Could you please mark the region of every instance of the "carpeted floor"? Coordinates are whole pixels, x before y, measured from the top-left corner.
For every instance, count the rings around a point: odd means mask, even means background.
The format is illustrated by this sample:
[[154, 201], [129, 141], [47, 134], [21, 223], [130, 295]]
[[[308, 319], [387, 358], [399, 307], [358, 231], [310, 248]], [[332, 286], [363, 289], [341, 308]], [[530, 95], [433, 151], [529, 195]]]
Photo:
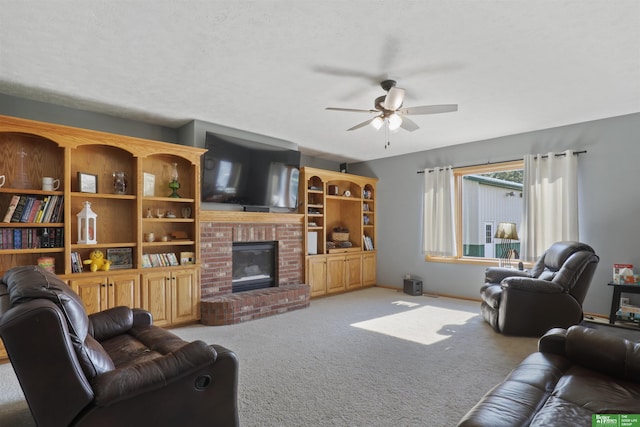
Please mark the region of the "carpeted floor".
[[[175, 333], [187, 340], [201, 339], [207, 342], [221, 344], [235, 351], [240, 359], [239, 394], [238, 398], [241, 426], [452, 426], [492, 387], [499, 382], [527, 355], [536, 350], [537, 338], [507, 337], [496, 333], [481, 319], [478, 303], [445, 298], [406, 295], [392, 289], [370, 288], [365, 290], [313, 300], [309, 308], [242, 324], [219, 327], [197, 325], [175, 329]], [[0, 426], [34, 426], [10, 364], [0, 366]]]

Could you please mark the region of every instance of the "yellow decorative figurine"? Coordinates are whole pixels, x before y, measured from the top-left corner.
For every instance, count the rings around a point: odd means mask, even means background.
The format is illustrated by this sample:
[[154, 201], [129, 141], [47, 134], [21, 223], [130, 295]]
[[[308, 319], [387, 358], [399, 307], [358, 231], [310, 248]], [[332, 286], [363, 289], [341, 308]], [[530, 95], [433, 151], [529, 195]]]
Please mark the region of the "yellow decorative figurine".
[[107, 271], [110, 269], [111, 261], [104, 259], [104, 255], [102, 251], [96, 249], [92, 251], [89, 256], [91, 258], [83, 261], [83, 264], [90, 265], [90, 269], [93, 273], [98, 270]]

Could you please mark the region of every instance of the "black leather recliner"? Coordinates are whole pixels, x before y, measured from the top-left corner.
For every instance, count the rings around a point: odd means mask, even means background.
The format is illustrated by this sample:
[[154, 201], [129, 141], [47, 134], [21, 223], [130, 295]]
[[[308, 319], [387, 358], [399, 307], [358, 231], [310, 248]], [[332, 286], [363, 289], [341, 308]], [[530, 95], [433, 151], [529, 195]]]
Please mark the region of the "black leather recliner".
[[144, 310], [118, 307], [87, 316], [80, 298], [58, 277], [36, 266], [21, 266], [7, 271], [0, 282], [0, 334], [35, 421], [40, 426], [213, 426], [235, 426], [239, 425], [237, 407], [238, 361], [236, 354], [220, 345], [208, 345], [201, 341], [187, 342], [167, 330], [153, 326], [150, 313]]
[[486, 268], [485, 283], [481, 288], [481, 311], [485, 320], [497, 331], [508, 335], [531, 336], [540, 336], [550, 329], [556, 327], [565, 328], [580, 323], [583, 319], [582, 305], [599, 260], [593, 249], [584, 243], [567, 241], [554, 243], [537, 261], [530, 271], [525, 271], [496, 267]]

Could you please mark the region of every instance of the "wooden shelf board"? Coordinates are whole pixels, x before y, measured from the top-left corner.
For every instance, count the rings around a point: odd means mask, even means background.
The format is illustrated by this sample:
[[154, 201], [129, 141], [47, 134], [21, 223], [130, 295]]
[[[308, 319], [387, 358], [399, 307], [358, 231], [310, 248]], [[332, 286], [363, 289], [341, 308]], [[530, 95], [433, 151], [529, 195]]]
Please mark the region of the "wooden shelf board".
[[46, 253], [60, 253], [64, 252], [64, 248], [35, 248], [31, 249], [1, 249], [0, 254], [4, 255], [11, 254], [23, 254]]

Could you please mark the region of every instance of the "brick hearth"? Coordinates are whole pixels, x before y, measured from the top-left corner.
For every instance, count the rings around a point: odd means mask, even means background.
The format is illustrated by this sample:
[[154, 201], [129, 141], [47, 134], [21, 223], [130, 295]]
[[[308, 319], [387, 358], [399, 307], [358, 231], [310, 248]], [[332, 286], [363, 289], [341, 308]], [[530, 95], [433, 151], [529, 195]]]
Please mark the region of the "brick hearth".
[[289, 285], [248, 291], [211, 298], [201, 302], [201, 320], [203, 324], [216, 326], [234, 324], [246, 321], [283, 313], [293, 310], [308, 307], [310, 294], [309, 286], [305, 284]]
[[[241, 212], [216, 213], [216, 211], [202, 211], [200, 224], [201, 240], [201, 323], [208, 325], [218, 325], [233, 324], [307, 307], [309, 303], [310, 293], [309, 286], [304, 283], [304, 261], [302, 216], [295, 214], [261, 214]], [[254, 241], [278, 241], [278, 282], [276, 287], [232, 294], [232, 242], [251, 242]]]

